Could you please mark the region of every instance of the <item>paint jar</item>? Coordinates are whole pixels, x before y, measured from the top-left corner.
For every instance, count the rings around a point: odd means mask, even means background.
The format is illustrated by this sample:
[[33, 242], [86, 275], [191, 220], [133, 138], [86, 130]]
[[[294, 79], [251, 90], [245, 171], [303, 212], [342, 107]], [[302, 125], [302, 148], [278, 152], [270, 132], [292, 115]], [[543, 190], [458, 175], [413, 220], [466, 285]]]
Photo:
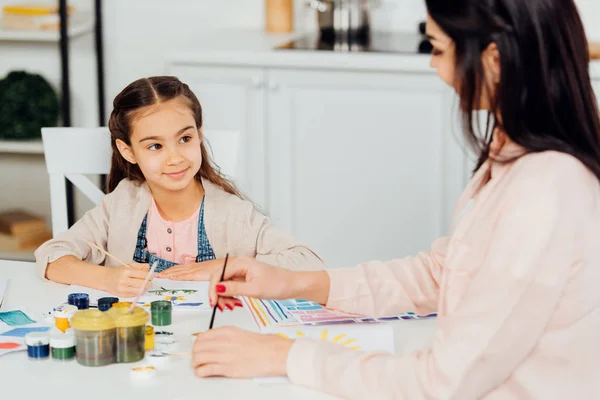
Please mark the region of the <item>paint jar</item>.
[[145, 331], [145, 346], [144, 346], [146, 351], [151, 350], [154, 348], [154, 328], [151, 326], [146, 326]]
[[159, 301], [152, 301], [151, 306], [152, 324], [155, 326], [166, 326], [171, 325], [172, 321], [172, 302], [164, 300]]
[[75, 356], [75, 335], [71, 333], [67, 334], [60, 334], [56, 333], [50, 337], [50, 345], [52, 357], [53, 359], [61, 361], [72, 360]]
[[108, 365], [115, 362], [115, 325], [113, 320], [104, 312], [98, 310], [90, 309], [78, 311], [71, 320], [72, 327], [75, 333], [76, 351], [76, 359], [79, 364], [86, 366], [101, 366]]
[[32, 360], [37, 360], [48, 359], [50, 351], [49, 344], [49, 337], [48, 333], [42, 332], [31, 332], [25, 335], [25, 343], [27, 347], [28, 358]]
[[62, 304], [54, 309], [54, 314], [55, 324], [56, 328], [63, 332], [70, 328], [70, 321], [74, 315], [78, 310], [76, 306], [68, 304]]
[[117, 303], [113, 303], [112, 305], [113, 309], [115, 307], [131, 307], [132, 302], [115, 302]]
[[114, 304], [119, 302], [119, 299], [115, 297], [105, 297], [98, 299], [98, 310], [102, 311], [106, 311], [111, 308]]
[[76, 306], [79, 310], [88, 309], [89, 307], [89, 295], [86, 293], [72, 293], [68, 295], [68, 304]]
[[129, 308], [123, 307], [114, 307], [105, 313], [112, 318], [116, 327], [116, 361], [119, 363], [127, 363], [140, 361], [144, 358], [145, 352], [146, 324], [150, 318], [148, 314], [142, 307], [134, 307], [131, 313], [129, 313]]

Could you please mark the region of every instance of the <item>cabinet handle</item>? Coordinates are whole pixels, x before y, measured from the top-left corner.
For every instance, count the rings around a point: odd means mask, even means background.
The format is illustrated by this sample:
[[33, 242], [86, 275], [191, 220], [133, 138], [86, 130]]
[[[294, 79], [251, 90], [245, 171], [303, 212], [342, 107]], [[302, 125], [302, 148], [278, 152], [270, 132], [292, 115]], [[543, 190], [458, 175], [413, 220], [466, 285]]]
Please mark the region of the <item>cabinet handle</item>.
[[252, 79], [252, 84], [254, 88], [259, 89], [263, 87], [263, 81], [260, 77], [256, 76], [255, 75]]

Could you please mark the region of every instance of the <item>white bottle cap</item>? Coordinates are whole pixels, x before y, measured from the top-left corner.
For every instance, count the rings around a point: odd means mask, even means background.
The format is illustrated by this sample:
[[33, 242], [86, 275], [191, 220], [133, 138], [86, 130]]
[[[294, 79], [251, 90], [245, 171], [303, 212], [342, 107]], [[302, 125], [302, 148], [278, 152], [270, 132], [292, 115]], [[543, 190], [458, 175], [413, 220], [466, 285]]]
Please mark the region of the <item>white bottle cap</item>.
[[25, 340], [26, 345], [31, 346], [36, 346], [49, 345], [49, 337], [48, 333], [40, 332], [31, 332], [27, 334], [26, 333]]
[[53, 348], [61, 349], [75, 347], [75, 336], [72, 334], [66, 334], [53, 334], [50, 338], [50, 346]]

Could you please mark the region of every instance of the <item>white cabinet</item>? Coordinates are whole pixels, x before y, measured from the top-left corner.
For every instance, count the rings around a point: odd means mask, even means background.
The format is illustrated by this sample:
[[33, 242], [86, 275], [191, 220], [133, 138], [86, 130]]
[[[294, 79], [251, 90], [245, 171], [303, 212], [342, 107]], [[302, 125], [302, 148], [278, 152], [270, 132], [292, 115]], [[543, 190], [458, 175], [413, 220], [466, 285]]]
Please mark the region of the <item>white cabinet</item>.
[[196, 65], [171, 65], [168, 71], [191, 85], [203, 105], [207, 129], [239, 129], [246, 137], [244, 166], [247, 170], [244, 183], [253, 199], [263, 206], [277, 227], [289, 232], [318, 251], [329, 266], [351, 265], [362, 261], [400, 257], [428, 249], [433, 239], [448, 232], [454, 205], [464, 186], [466, 177], [466, 162], [457, 139], [459, 133], [451, 119], [454, 97], [432, 73], [413, 74], [335, 70], [325, 71], [305, 69], [223, 67]]
[[600, 104], [600, 79], [596, 80], [592, 80], [592, 84], [594, 88], [598, 101], [599, 106]]

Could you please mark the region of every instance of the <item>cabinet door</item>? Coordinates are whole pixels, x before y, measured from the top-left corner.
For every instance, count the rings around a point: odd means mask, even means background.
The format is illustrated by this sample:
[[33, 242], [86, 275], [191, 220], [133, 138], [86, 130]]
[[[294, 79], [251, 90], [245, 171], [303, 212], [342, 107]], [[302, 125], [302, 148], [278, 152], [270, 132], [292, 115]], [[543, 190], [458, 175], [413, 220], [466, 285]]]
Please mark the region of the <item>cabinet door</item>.
[[268, 74], [268, 197], [271, 215], [275, 224], [315, 248], [325, 259], [328, 266], [350, 265], [374, 259], [384, 260], [413, 254], [428, 249], [435, 238], [448, 233], [455, 203], [465, 184], [465, 158], [459, 145], [459, 133], [451, 119], [454, 95], [432, 74], [403, 74], [333, 71], [329, 72], [270, 70]]
[[262, 209], [267, 209], [265, 182], [265, 154], [264, 115], [265, 109], [264, 70], [257, 68], [218, 67], [174, 64], [168, 67], [169, 73], [175, 75], [184, 82], [188, 84], [199, 100], [203, 109], [205, 130], [236, 130], [241, 133], [240, 160], [240, 165], [235, 181], [243, 192]]

